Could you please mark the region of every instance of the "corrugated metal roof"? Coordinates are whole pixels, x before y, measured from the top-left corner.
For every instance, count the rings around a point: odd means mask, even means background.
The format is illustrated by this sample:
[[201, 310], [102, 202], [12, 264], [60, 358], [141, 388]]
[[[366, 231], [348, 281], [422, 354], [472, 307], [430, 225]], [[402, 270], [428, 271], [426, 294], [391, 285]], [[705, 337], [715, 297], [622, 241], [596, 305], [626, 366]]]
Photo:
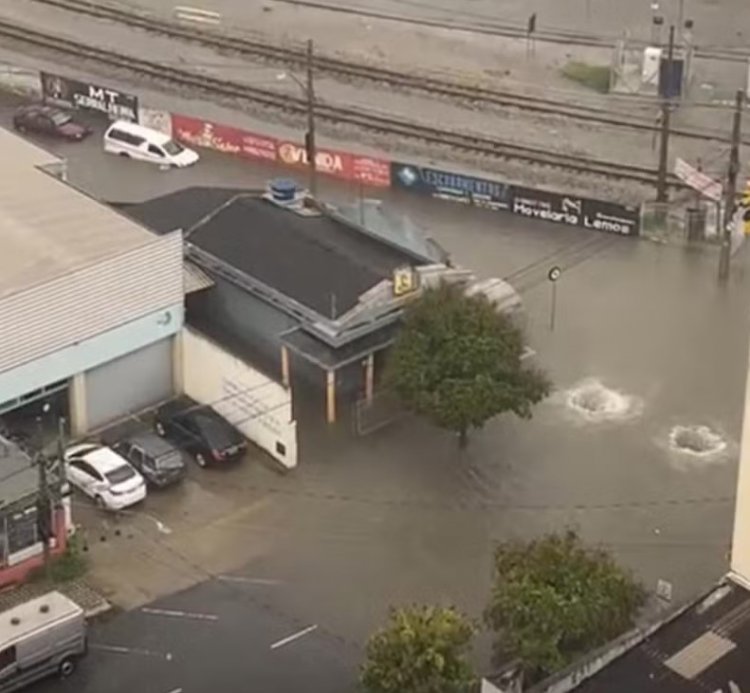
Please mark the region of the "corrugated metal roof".
[[57, 162], [56, 158], [8, 131], [0, 128], [0, 242], [4, 251], [0, 254], [0, 298], [91, 264], [107, 257], [131, 250], [153, 241], [152, 234], [126, 217], [90, 198], [39, 168]]
[[193, 293], [214, 286], [215, 282], [200, 268], [187, 260], [185, 260], [184, 269], [184, 280], [185, 294]]

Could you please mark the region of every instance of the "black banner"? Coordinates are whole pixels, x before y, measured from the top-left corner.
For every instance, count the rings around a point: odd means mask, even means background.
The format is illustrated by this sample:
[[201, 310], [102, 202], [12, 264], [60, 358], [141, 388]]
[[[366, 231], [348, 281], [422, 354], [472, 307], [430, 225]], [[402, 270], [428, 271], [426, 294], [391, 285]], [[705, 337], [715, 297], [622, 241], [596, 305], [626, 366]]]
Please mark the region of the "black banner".
[[391, 180], [394, 187], [439, 199], [443, 199], [498, 210], [508, 211], [517, 215], [557, 223], [624, 235], [635, 235], [639, 233], [640, 217], [638, 208], [571, 195], [566, 195], [507, 184], [492, 180], [394, 161], [391, 165]]
[[72, 108], [79, 108], [102, 113], [114, 120], [120, 119], [138, 122], [138, 100], [136, 96], [113, 89], [66, 78], [58, 75], [42, 72], [40, 76], [43, 96], [46, 101]]
[[396, 162], [391, 162], [391, 175], [392, 185], [428, 196], [492, 209], [509, 210], [512, 202], [511, 186], [500, 182], [475, 177], [431, 168]]
[[546, 221], [624, 235], [637, 235], [639, 231], [640, 216], [638, 208], [571, 195], [565, 195], [515, 186], [513, 192], [512, 212], [518, 215]]

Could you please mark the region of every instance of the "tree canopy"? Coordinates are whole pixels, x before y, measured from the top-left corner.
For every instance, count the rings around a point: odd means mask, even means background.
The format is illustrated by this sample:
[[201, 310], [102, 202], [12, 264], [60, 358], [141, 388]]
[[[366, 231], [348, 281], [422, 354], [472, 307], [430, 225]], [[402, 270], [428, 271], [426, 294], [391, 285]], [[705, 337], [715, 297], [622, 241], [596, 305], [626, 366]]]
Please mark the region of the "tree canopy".
[[628, 573], [617, 565], [611, 555], [604, 550], [585, 547], [575, 532], [570, 531], [562, 535], [553, 534], [529, 543], [509, 542], [498, 545], [494, 558], [494, 578], [489, 605], [484, 619], [497, 636], [495, 646], [498, 653], [520, 657], [528, 678], [535, 681], [569, 664], [580, 656], [628, 630], [633, 624], [633, 618], [645, 600], [645, 591]]
[[466, 657], [474, 631], [473, 624], [455, 609], [432, 606], [414, 606], [401, 609], [392, 609], [386, 627], [373, 635], [368, 641], [361, 679], [367, 693], [466, 693], [476, 681]]
[[521, 359], [524, 349], [523, 332], [484, 295], [467, 296], [461, 286], [443, 283], [437, 287], [429, 289], [407, 309], [403, 328], [389, 356], [385, 380], [409, 409], [430, 419], [439, 426], [457, 432], [464, 443], [468, 431], [473, 428], [480, 428], [494, 416], [509, 411], [522, 418], [530, 418], [533, 406], [549, 394], [550, 382], [540, 370], [524, 366]]

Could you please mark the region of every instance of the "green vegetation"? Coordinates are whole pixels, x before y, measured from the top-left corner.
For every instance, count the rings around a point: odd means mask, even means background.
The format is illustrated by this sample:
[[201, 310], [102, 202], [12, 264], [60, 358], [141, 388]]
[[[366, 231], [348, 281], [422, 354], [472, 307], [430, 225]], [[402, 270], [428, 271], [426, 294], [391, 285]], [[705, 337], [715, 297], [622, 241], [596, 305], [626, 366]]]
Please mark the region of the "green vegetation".
[[[87, 571], [88, 563], [81, 547], [81, 543], [78, 535], [74, 535], [69, 538], [64, 552], [60, 555], [53, 558], [50, 567], [50, 583], [59, 584], [75, 580], [83, 576]], [[46, 582], [45, 570], [42, 565], [30, 577], [31, 581]]]
[[563, 76], [584, 86], [600, 93], [608, 93], [610, 88], [610, 83], [611, 69], [609, 66], [593, 65], [587, 63], [575, 61], [570, 61], [561, 70]]
[[390, 354], [384, 379], [409, 409], [432, 420], [436, 425], [458, 433], [461, 446], [466, 443], [469, 430], [481, 428], [488, 420], [499, 414], [510, 411], [522, 418], [530, 418], [533, 406], [546, 397], [550, 390], [550, 383], [542, 372], [523, 365], [524, 339], [521, 331], [508, 316], [502, 313], [484, 295], [467, 296], [461, 286], [444, 283], [436, 288], [427, 290], [408, 309], [402, 330]]
[[570, 531], [562, 535], [553, 534], [528, 543], [508, 542], [497, 546], [494, 561], [494, 579], [489, 606], [485, 614], [486, 623], [496, 634], [495, 648], [499, 656], [511, 654], [520, 658], [528, 681], [534, 682], [564, 667], [632, 627], [634, 616], [645, 601], [646, 592], [606, 551], [585, 547], [574, 532]]
[[391, 610], [389, 621], [386, 627], [373, 635], [368, 642], [361, 678], [363, 686], [368, 693], [465, 693], [474, 689], [476, 679], [466, 659], [474, 629], [469, 620], [454, 609], [428, 606], [415, 606], [408, 608]]

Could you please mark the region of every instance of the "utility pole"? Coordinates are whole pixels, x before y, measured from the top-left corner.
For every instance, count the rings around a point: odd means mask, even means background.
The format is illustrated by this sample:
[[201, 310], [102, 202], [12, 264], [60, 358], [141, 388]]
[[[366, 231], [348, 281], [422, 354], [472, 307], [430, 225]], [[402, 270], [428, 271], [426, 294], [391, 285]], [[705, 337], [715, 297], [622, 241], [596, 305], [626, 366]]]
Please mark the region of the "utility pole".
[[668, 189], [667, 182], [669, 155], [669, 144], [671, 113], [671, 101], [670, 94], [673, 69], [675, 27], [670, 25], [667, 64], [664, 86], [660, 85], [662, 93], [661, 110], [661, 132], [657, 189], [657, 202], [665, 205], [668, 201]]
[[47, 475], [47, 459], [43, 453], [38, 453], [36, 462], [38, 470], [38, 492], [39, 496], [37, 504], [37, 522], [43, 549], [43, 562], [46, 579], [50, 579], [51, 559], [51, 555], [49, 539], [49, 533], [51, 522], [51, 512], [52, 508], [50, 498]]
[[736, 206], [737, 182], [740, 166], [739, 153], [741, 142], [741, 127], [742, 113], [744, 106], [744, 94], [742, 90], [737, 90], [736, 97], [727, 181], [725, 193], [725, 209], [723, 223], [723, 228], [718, 277], [720, 282], [725, 282], [729, 276], [730, 267], [732, 232], [732, 223]]
[[305, 139], [306, 151], [309, 169], [309, 189], [314, 200], [317, 196], [317, 178], [315, 128], [315, 100], [313, 66], [313, 42], [311, 38], [307, 43], [307, 75], [306, 88], [307, 104], [308, 126]]

